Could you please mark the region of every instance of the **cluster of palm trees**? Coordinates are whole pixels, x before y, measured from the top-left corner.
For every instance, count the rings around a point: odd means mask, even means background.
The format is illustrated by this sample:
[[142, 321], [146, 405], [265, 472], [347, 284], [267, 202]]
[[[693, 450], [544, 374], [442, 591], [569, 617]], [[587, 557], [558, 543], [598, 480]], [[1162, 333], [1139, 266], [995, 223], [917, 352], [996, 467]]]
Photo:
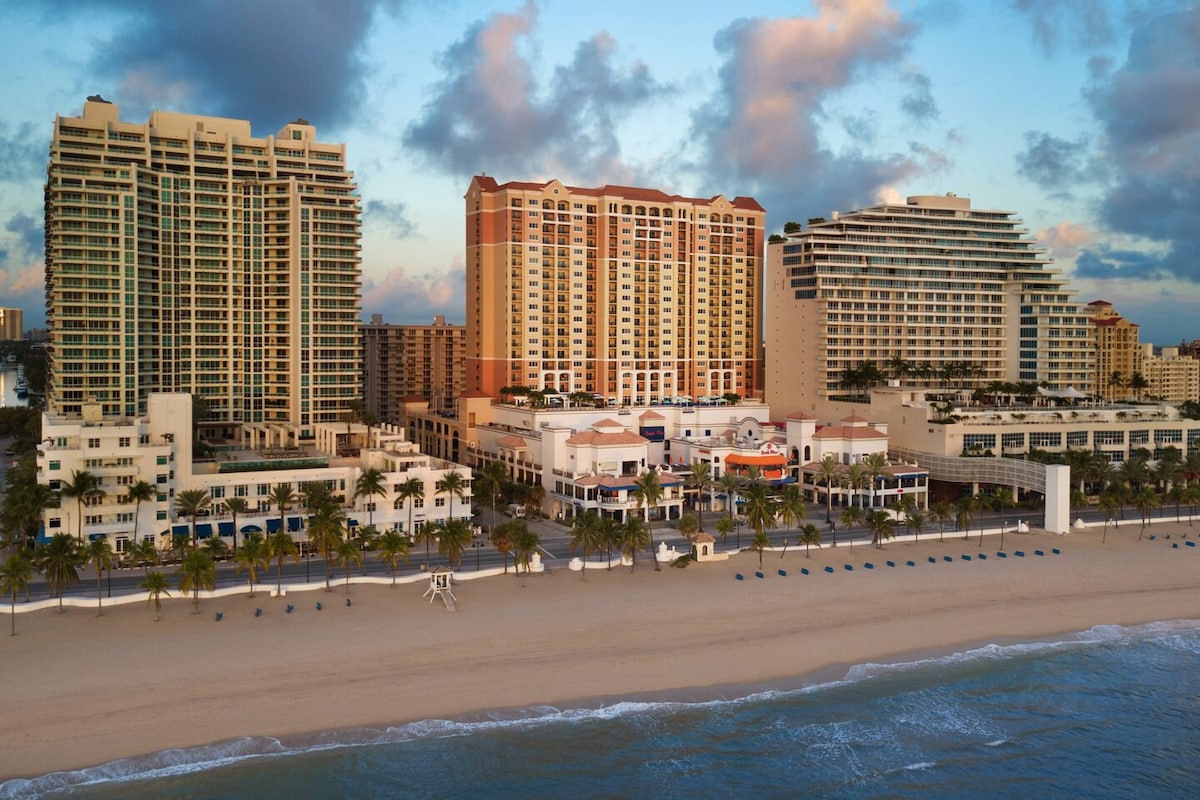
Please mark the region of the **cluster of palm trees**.
[[871, 360], [864, 361], [853, 367], [846, 367], [839, 375], [839, 383], [848, 391], [862, 393], [885, 380], [888, 372], [895, 378], [909, 377], [928, 383], [939, 381], [948, 387], [959, 381], [968, 380], [984, 376], [986, 372], [979, 364], [969, 361], [944, 362], [938, 366], [929, 362], [909, 362], [897, 354], [888, 359], [885, 372]]
[[850, 504], [854, 506], [854, 498], [859, 497], [861, 506], [864, 490], [876, 486], [879, 480], [887, 476], [889, 464], [886, 454], [879, 452], [866, 454], [860, 462], [842, 466], [832, 455], [826, 455], [817, 465], [813, 480], [825, 489], [826, 503], [826, 523], [832, 520], [832, 503], [834, 491], [848, 490], [850, 494]]
[[1137, 509], [1141, 520], [1140, 539], [1155, 508], [1162, 508], [1169, 503], [1175, 506], [1177, 518], [1185, 505], [1188, 509], [1189, 525], [1200, 505], [1200, 451], [1193, 451], [1185, 457], [1177, 447], [1169, 446], [1160, 451], [1156, 462], [1149, 450], [1139, 449], [1129, 459], [1118, 464], [1110, 462], [1101, 455], [1079, 450], [1067, 450], [1062, 455], [1062, 460], [1071, 467], [1073, 482], [1071, 505], [1075, 507], [1086, 506], [1092, 493], [1097, 496], [1099, 506], [1105, 515], [1104, 535], [1110, 521], [1118, 526], [1127, 505]]

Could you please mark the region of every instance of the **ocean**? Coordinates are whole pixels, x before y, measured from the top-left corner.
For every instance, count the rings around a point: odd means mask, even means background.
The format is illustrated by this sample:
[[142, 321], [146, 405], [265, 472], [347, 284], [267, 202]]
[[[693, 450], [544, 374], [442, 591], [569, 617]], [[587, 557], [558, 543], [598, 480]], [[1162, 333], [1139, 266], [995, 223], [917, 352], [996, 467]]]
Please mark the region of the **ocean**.
[[[715, 700], [612, 703], [599, 708], [533, 709], [477, 721], [429, 721], [386, 729], [330, 732], [304, 742], [249, 739], [125, 760], [93, 768], [0, 784], [0, 798], [338, 798], [793, 798], [1107, 798], [1170, 799], [1200, 796], [1200, 621], [1182, 621], [1129, 628], [1101, 627], [1053, 641], [997, 645], [913, 662], [852, 667], [842, 679]], [[187, 725], [187, 708], [162, 707]], [[700, 680], [680, 664], [682, 683]]]

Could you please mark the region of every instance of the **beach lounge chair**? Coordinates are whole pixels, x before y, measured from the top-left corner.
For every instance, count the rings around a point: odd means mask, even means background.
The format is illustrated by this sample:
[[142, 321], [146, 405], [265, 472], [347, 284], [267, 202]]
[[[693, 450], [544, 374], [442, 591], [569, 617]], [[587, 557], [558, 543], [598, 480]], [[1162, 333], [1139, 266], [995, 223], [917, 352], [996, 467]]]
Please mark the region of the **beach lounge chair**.
[[215, 621], [219, 622], [222, 621], [223, 617], [223, 612], [216, 612], [215, 617]]
[[286, 613], [291, 614], [294, 610], [294, 605], [292, 604], [288, 604], [286, 608]]
[[787, 573], [784, 569], [779, 569], [778, 572], [779, 576], [783, 577], [787, 577]]
[[255, 617], [261, 617], [263, 612], [262, 608], [256, 608], [255, 613]]
[[740, 581], [744, 581], [744, 576], [740, 573], [736, 573], [735, 576], [736, 580]]

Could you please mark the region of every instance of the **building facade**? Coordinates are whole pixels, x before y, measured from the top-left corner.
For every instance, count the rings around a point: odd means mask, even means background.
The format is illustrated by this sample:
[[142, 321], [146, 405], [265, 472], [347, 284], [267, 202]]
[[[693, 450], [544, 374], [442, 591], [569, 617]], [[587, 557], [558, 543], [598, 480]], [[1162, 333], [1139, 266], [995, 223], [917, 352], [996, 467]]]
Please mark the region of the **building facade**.
[[1152, 344], [1143, 344], [1140, 362], [1140, 370], [1148, 386], [1145, 391], [1146, 396], [1154, 399], [1176, 404], [1189, 401], [1200, 402], [1200, 360], [1179, 353], [1179, 347], [1161, 347], [1159, 354], [1154, 353]]
[[360, 281], [360, 204], [344, 145], [317, 142], [315, 126], [299, 119], [272, 136], [253, 137], [247, 121], [156, 111], [145, 124], [120, 120], [118, 107], [96, 96], [87, 99], [81, 117], [56, 117], [45, 189], [45, 252], [48, 326], [50, 331], [47, 409], [54, 416], [78, 416], [85, 402], [96, 400], [107, 419], [144, 416], [150, 392], [182, 392], [202, 397], [208, 414], [199, 424], [216, 440], [231, 436], [241, 425], [286, 426], [301, 440], [312, 435], [316, 425], [341, 420], [361, 390]]
[[1030, 382], [1091, 392], [1095, 370], [1091, 333], [1085, 312], [1012, 211], [972, 209], [969, 199], [952, 196], [910, 196], [905, 204], [887, 204], [811, 220], [803, 229], [768, 247], [767, 285], [766, 400], [776, 410], [813, 412], [831, 397], [847, 393], [846, 374], [869, 362], [886, 375], [890, 364], [901, 364], [904, 381], [922, 386], [982, 386], [995, 381]]
[[0, 307], [0, 340], [10, 341], [21, 340], [24, 334], [23, 323], [23, 309]]
[[1096, 394], [1110, 400], [1125, 400], [1132, 396], [1129, 386], [1134, 374], [1142, 374], [1142, 348], [1139, 344], [1139, 325], [1121, 316], [1108, 301], [1098, 300], [1087, 305], [1086, 309], [1092, 329], [1096, 358]]
[[611, 186], [589, 189], [566, 186], [558, 181], [497, 183], [492, 177], [476, 176], [466, 193], [467, 352], [466, 389], [497, 397], [504, 387], [592, 393], [613, 404], [649, 404], [666, 398], [735, 395], [761, 398], [761, 287], [765, 210], [751, 197], [686, 198], [651, 189]]
[[406, 398], [422, 397], [436, 410], [453, 409], [464, 388], [466, 326], [447, 324], [443, 315], [436, 315], [431, 325], [397, 325], [384, 323], [382, 315], [374, 314], [370, 323], [362, 326], [364, 362], [364, 402], [366, 409], [376, 419], [399, 425], [403, 417], [402, 403]]

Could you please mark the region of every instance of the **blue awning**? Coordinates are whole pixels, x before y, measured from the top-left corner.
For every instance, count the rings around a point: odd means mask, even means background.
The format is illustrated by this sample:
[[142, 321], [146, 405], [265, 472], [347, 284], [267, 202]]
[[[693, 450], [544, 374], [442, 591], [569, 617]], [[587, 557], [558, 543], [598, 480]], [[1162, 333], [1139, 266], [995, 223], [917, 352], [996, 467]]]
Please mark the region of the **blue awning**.
[[301, 530], [302, 517], [296, 516], [287, 518], [287, 529], [293, 532]]
[[91, 533], [88, 537], [89, 541], [96, 541], [98, 540], [107, 539], [107, 534], [103, 533]]
[[202, 539], [211, 537], [213, 532], [211, 523], [206, 523], [196, 525], [196, 530], [197, 538]]
[[270, 534], [281, 530], [281, 521], [278, 519], [270, 518], [266, 520], [267, 530]]
[[359, 524], [358, 520], [353, 518], [349, 518], [347, 522], [349, 527], [357, 527]]
[[228, 522], [223, 521], [218, 523], [218, 531], [220, 536], [225, 537], [225, 536], [232, 537], [234, 534], [234, 525], [232, 521]]
[[172, 536], [190, 536], [189, 526], [185, 524], [181, 525], [173, 525], [171, 530]]
[[250, 524], [242, 526], [241, 531], [243, 533], [261, 533], [263, 529], [259, 526], [254, 524]]

